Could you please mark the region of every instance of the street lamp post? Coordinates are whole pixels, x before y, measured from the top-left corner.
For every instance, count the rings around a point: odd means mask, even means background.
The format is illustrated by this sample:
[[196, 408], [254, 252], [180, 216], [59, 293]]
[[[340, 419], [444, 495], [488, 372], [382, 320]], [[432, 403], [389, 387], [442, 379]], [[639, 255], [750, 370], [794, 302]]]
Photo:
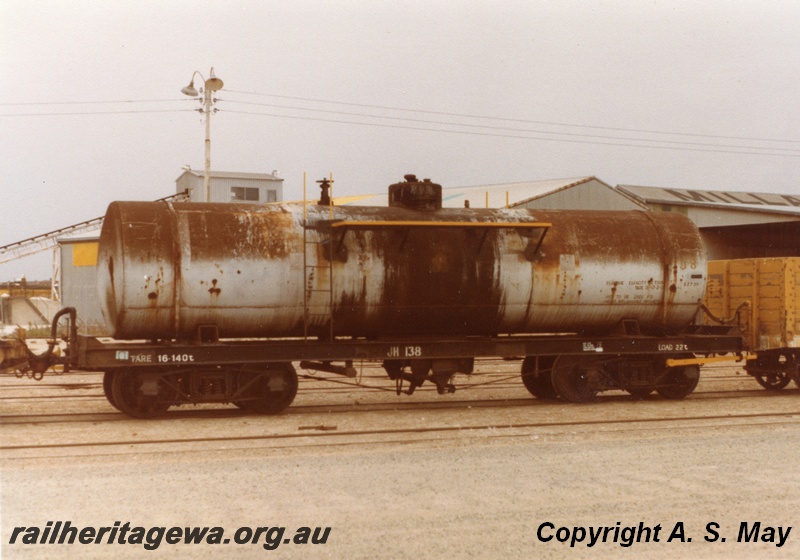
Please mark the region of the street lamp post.
[[212, 111], [212, 105], [215, 100], [211, 98], [213, 93], [223, 88], [223, 81], [215, 76], [213, 67], [211, 67], [209, 79], [206, 80], [200, 72], [196, 71], [193, 74], [189, 85], [181, 89], [181, 92], [192, 97], [198, 97], [198, 91], [194, 86], [194, 76], [198, 74], [205, 84], [201, 90], [203, 94], [203, 108], [199, 111], [205, 115], [205, 165], [204, 188], [204, 198], [205, 202], [211, 202], [210, 183], [210, 119]]

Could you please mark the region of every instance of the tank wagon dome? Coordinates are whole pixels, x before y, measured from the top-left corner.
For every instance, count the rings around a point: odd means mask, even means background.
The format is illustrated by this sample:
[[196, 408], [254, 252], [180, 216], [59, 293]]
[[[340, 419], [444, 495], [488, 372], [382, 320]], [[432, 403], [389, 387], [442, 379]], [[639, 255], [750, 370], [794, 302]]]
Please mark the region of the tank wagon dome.
[[683, 215], [642, 211], [553, 211], [520, 209], [441, 209], [441, 185], [409, 175], [404, 182], [390, 186], [390, 208], [282, 204], [265, 206], [203, 203], [147, 202], [114, 202], [109, 206], [101, 233], [98, 262], [98, 287], [102, 310], [112, 336], [122, 339], [187, 339], [195, 337], [199, 328], [212, 325], [222, 337], [280, 337], [300, 335], [378, 337], [402, 335], [480, 335], [567, 332], [606, 332], [625, 319], [636, 320], [644, 331], [678, 330], [692, 321], [704, 294], [706, 255], [696, 226]]

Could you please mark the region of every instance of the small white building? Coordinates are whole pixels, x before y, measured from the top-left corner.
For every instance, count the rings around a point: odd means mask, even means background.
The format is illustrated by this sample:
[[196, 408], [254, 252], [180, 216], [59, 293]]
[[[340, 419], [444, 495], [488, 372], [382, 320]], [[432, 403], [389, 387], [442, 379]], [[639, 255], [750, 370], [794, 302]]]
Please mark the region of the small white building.
[[[228, 203], [232, 202], [261, 204], [273, 202], [279, 202], [283, 200], [283, 179], [277, 176], [277, 171], [268, 174], [212, 171], [209, 177], [210, 202]], [[204, 189], [204, 171], [194, 170], [187, 166], [184, 171], [176, 180], [176, 193], [188, 192], [188, 201], [193, 202], [206, 202], [206, 196]]]
[[78, 329], [81, 334], [88, 334], [99, 335], [105, 334], [105, 325], [99, 305], [96, 280], [98, 256], [99, 231], [91, 232], [85, 232], [77, 237], [58, 238], [60, 273], [59, 283], [61, 306], [66, 307], [75, 307], [78, 311]]

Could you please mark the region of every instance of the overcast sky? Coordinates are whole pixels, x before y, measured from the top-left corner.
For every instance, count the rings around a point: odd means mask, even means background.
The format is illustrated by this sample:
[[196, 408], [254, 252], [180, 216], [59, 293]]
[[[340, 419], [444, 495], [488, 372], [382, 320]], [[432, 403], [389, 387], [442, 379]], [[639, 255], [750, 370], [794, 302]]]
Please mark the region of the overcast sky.
[[[304, 170], [311, 181], [333, 173], [337, 194], [375, 193], [412, 172], [450, 187], [595, 175], [609, 184], [800, 193], [800, 2], [779, 0], [721, 1], [422, 1], [70, 1], [0, 0], [0, 185], [0, 246], [102, 215], [111, 200], [151, 200], [172, 194], [183, 165], [204, 169], [204, 128], [198, 102], [179, 93], [197, 69], [207, 78], [211, 66], [224, 82], [211, 123], [213, 170], [281, 173], [287, 200], [301, 197]], [[49, 254], [0, 265], [0, 280], [49, 278], [51, 258]]]

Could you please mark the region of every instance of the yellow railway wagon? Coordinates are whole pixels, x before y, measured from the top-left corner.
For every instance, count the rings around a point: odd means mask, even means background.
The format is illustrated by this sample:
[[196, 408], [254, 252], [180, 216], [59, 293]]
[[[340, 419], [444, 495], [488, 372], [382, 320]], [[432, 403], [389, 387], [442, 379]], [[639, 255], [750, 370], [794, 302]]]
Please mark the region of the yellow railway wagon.
[[705, 305], [709, 312], [718, 318], [735, 319], [740, 322], [744, 339], [750, 351], [756, 354], [757, 358], [749, 362], [745, 369], [766, 388], [776, 390], [785, 387], [792, 378], [800, 387], [800, 257], [743, 259], [712, 261], [708, 262], [708, 279], [705, 298]]

